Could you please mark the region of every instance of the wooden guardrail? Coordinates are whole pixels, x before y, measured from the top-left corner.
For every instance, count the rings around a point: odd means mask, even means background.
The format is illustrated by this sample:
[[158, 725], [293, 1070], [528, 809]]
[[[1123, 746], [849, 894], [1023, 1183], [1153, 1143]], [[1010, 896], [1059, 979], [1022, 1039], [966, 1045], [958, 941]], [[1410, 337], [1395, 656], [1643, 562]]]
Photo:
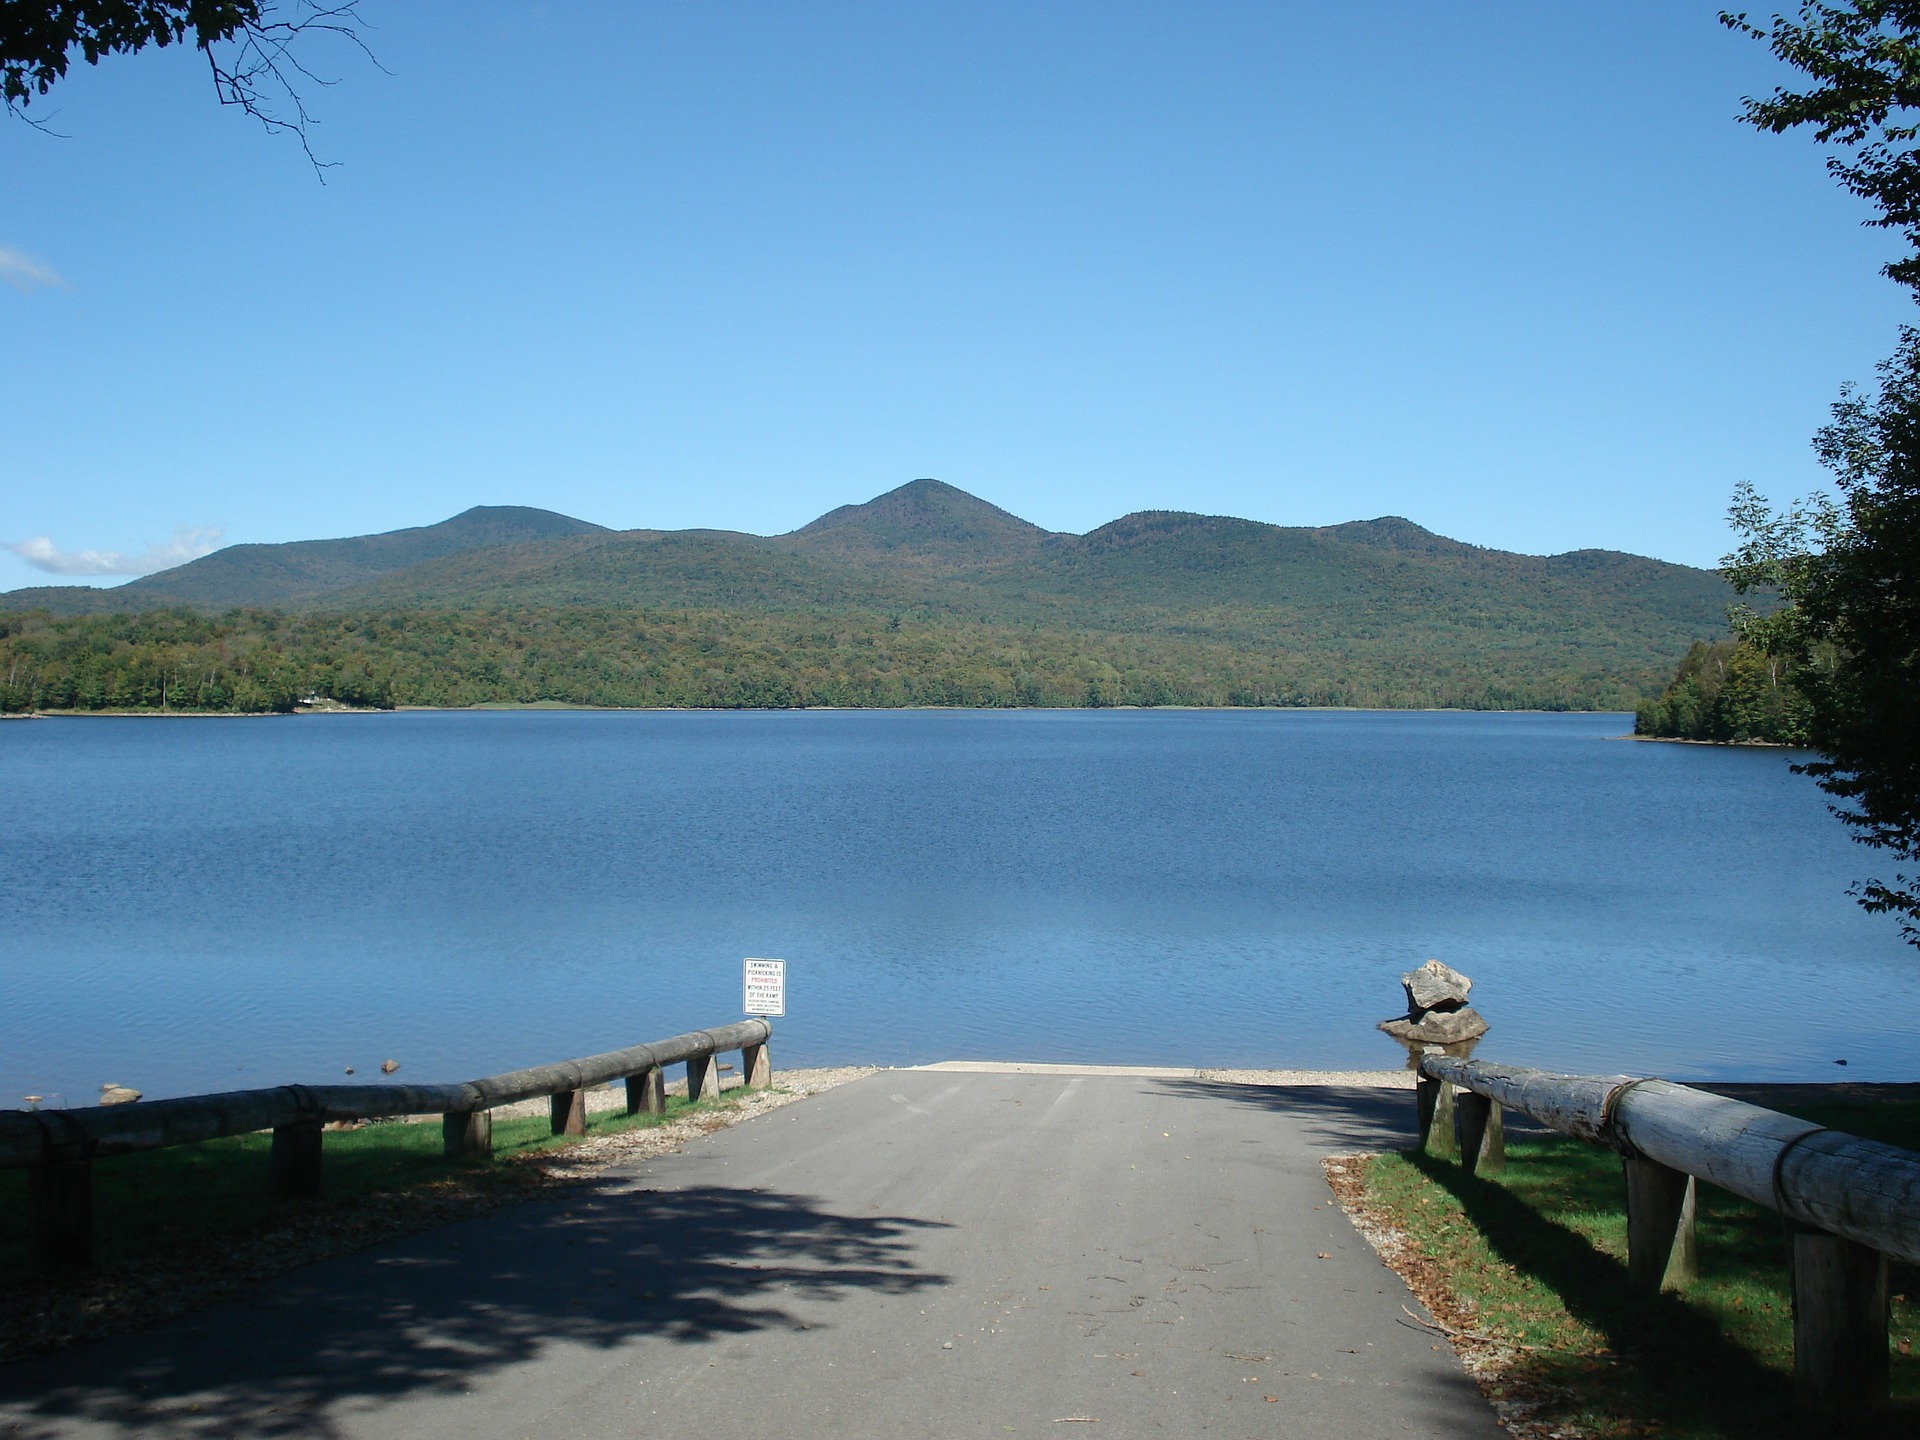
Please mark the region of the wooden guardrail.
[[268, 1180], [271, 1194], [284, 1199], [317, 1198], [323, 1193], [322, 1138], [326, 1123], [432, 1114], [443, 1115], [443, 1147], [448, 1158], [484, 1158], [492, 1154], [491, 1109], [542, 1096], [550, 1097], [553, 1134], [584, 1134], [587, 1090], [615, 1080], [625, 1080], [627, 1113], [662, 1113], [665, 1109], [663, 1067], [685, 1062], [690, 1101], [717, 1089], [714, 1056], [738, 1048], [745, 1085], [755, 1089], [771, 1085], [770, 1024], [760, 1018], [629, 1048], [449, 1085], [378, 1084], [280, 1087], [156, 1100], [81, 1110], [0, 1111], [0, 1167], [29, 1170], [36, 1252], [43, 1263], [68, 1266], [88, 1263], [91, 1254], [92, 1166], [97, 1159], [245, 1133], [273, 1131]]
[[1920, 1264], [1920, 1154], [1840, 1132], [1760, 1107], [1671, 1082], [1625, 1076], [1572, 1076], [1429, 1053], [1420, 1059], [1418, 1107], [1422, 1147], [1431, 1149], [1449, 1108], [1461, 1164], [1471, 1174], [1480, 1163], [1502, 1107], [1523, 1113], [1552, 1130], [1612, 1148], [1622, 1155], [1627, 1202], [1629, 1282], [1646, 1291], [1677, 1287], [1694, 1278], [1697, 1252], [1694, 1227], [1697, 1179], [1779, 1212], [1790, 1226], [1796, 1382], [1803, 1403], [1814, 1410], [1849, 1411], [1884, 1404], [1888, 1389], [1888, 1256]]

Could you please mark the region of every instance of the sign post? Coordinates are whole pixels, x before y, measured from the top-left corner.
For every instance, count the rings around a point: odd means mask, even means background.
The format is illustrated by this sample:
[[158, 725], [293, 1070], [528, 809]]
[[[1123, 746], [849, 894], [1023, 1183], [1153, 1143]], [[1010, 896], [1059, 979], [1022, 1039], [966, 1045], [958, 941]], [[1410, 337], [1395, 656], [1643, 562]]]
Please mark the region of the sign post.
[[743, 1012], [749, 1016], [772, 1017], [785, 1017], [785, 961], [780, 959], [748, 958], [743, 961]]

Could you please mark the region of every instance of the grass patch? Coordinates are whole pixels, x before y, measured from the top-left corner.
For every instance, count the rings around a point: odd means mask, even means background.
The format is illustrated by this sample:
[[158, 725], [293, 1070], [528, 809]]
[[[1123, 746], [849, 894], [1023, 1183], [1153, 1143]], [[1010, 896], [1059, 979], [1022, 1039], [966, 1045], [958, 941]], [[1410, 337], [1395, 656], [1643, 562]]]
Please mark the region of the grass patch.
[[[1403, 1232], [1451, 1293], [1456, 1327], [1530, 1347], [1507, 1371], [1514, 1388], [1547, 1397], [1550, 1414], [1605, 1436], [1650, 1435], [1725, 1440], [1806, 1434], [1794, 1411], [1791, 1302], [1787, 1234], [1780, 1216], [1704, 1184], [1699, 1190], [1699, 1279], [1682, 1294], [1636, 1296], [1627, 1287], [1625, 1193], [1618, 1156], [1574, 1139], [1508, 1135], [1509, 1168], [1470, 1178], [1454, 1163], [1416, 1154], [1373, 1157], [1364, 1169], [1368, 1201]], [[1897, 1416], [1891, 1434], [1920, 1414], [1920, 1268], [1895, 1263], [1892, 1275], [1892, 1388]], [[1821, 1124], [1920, 1149], [1920, 1103], [1837, 1102], [1791, 1109]]]
[[[442, 1127], [437, 1123], [382, 1122], [324, 1135], [325, 1200], [294, 1202], [274, 1200], [266, 1193], [271, 1133], [252, 1134], [104, 1159], [93, 1166], [95, 1266], [109, 1268], [141, 1261], [177, 1245], [253, 1233], [295, 1217], [381, 1193], [483, 1177], [507, 1161], [577, 1143], [574, 1138], [553, 1136], [546, 1115], [494, 1119], [494, 1162], [448, 1161], [442, 1154]], [[0, 1212], [17, 1218], [0, 1231], [0, 1286], [37, 1279], [30, 1247], [28, 1175], [23, 1170], [0, 1171]], [[664, 1116], [600, 1113], [588, 1117], [589, 1137], [660, 1125], [693, 1113], [732, 1108], [744, 1091], [737, 1088], [691, 1106], [683, 1097], [669, 1096]]]

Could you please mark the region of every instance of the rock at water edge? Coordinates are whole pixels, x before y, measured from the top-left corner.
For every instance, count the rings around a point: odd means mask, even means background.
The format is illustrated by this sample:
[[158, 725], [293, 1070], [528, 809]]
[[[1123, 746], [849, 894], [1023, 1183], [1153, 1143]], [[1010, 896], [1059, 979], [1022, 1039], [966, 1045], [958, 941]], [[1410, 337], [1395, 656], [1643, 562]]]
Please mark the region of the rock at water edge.
[[1430, 959], [1422, 965], [1404, 975], [1402, 979], [1408, 995], [1411, 1016], [1417, 1017], [1427, 1011], [1456, 1009], [1465, 1004], [1472, 985], [1472, 980], [1435, 959]]
[[1477, 1038], [1486, 1033], [1489, 1027], [1483, 1017], [1468, 1006], [1452, 1011], [1431, 1011], [1417, 1020], [1401, 1017], [1383, 1022], [1377, 1027], [1398, 1039], [1439, 1044], [1453, 1044]]

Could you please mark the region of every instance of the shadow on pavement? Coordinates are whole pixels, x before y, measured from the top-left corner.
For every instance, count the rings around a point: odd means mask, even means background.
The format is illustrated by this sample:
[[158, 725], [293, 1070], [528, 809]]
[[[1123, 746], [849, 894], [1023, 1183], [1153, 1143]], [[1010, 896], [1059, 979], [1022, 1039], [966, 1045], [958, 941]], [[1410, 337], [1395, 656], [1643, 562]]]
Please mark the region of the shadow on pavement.
[[1155, 1082], [1168, 1092], [1187, 1098], [1248, 1106], [1289, 1117], [1299, 1122], [1308, 1140], [1334, 1154], [1366, 1150], [1400, 1150], [1412, 1145], [1416, 1135], [1415, 1103], [1413, 1091], [1360, 1086], [1312, 1085], [1264, 1086], [1201, 1080], [1169, 1080]]
[[330, 1407], [356, 1410], [414, 1393], [460, 1395], [478, 1375], [527, 1362], [555, 1341], [609, 1348], [641, 1335], [689, 1343], [801, 1323], [788, 1309], [792, 1300], [831, 1300], [855, 1289], [905, 1295], [947, 1279], [914, 1267], [915, 1232], [939, 1223], [884, 1215], [849, 1217], [828, 1213], [804, 1196], [710, 1186], [663, 1192], [629, 1190], [613, 1179], [561, 1203], [536, 1203], [282, 1276], [245, 1303], [217, 1307], [164, 1326], [0, 1370], [0, 1434], [30, 1440], [79, 1421], [122, 1433], [218, 1437], [337, 1434]]
[[[1414, 1090], [1356, 1086], [1320, 1085], [1262, 1086], [1198, 1080], [1168, 1080], [1159, 1082], [1166, 1090], [1192, 1098], [1227, 1101], [1292, 1117], [1301, 1123], [1307, 1139], [1332, 1154], [1408, 1150], [1414, 1145], [1418, 1134]], [[1503, 1118], [1508, 1135], [1534, 1135], [1547, 1133], [1541, 1126], [1517, 1112], [1506, 1111]]]

